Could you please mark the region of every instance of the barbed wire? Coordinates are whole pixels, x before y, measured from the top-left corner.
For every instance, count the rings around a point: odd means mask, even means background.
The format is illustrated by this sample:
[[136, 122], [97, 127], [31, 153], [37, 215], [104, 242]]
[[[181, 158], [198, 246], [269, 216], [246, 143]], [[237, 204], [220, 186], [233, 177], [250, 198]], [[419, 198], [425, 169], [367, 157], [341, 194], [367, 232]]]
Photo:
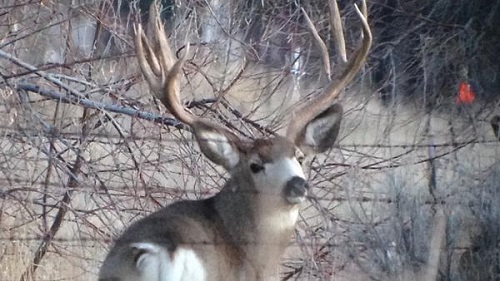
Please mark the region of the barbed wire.
[[[57, 243], [75, 243], [76, 245], [87, 244], [86, 246], [91, 248], [96, 247], [102, 247], [102, 243], [111, 244], [116, 240], [112, 238], [82, 237], [76, 238], [64, 238], [56, 237], [51, 240]], [[338, 248], [342, 248], [346, 246], [339, 243], [335, 243], [324, 241], [318, 242], [316, 237], [306, 238], [308, 237], [301, 237], [301, 240], [291, 239], [291, 246], [297, 245], [318, 247], [319, 244], [323, 247]], [[44, 239], [42, 237], [34, 236], [30, 237], [22, 236], [17, 237], [0, 237], [0, 242], [11, 242], [15, 243], [28, 242], [38, 242]], [[185, 245], [205, 245], [209, 246], [218, 245], [234, 245], [229, 242], [228, 243], [220, 242], [216, 243], [208, 242], [192, 243], [192, 242]], [[467, 250], [472, 248], [472, 246], [467, 247], [450, 247], [449, 249], [452, 251], [462, 251]], [[100, 242], [99, 245], [92, 246], [90, 242]], [[241, 245], [246, 244], [242, 240]], [[268, 243], [268, 245], [273, 245], [273, 243]], [[315, 240], [317, 241], [306, 241], [308, 240]]]
[[[170, 203], [174, 201], [181, 201], [185, 196], [195, 195], [201, 198], [208, 198], [215, 195], [220, 191], [215, 187], [210, 187], [210, 191], [197, 191], [185, 188], [172, 188], [166, 189], [148, 190], [147, 194], [123, 193], [127, 191], [130, 192], [135, 189], [129, 188], [125, 190], [111, 189], [107, 191], [96, 192], [91, 190], [62, 188], [58, 190], [51, 190], [51, 193], [61, 193], [69, 191], [77, 191], [82, 194], [90, 194], [98, 196], [106, 196], [111, 195], [117, 203], [128, 198], [133, 199], [150, 199], [151, 195], [159, 199], [169, 199]], [[373, 203], [398, 204], [402, 201], [396, 196], [386, 196], [374, 195], [373, 197], [365, 196], [327, 196], [329, 198], [310, 195], [306, 198], [319, 202], [342, 202]], [[28, 199], [15, 197], [13, 194], [17, 192], [35, 192], [43, 195], [46, 191], [32, 190], [19, 188], [5, 190], [0, 192], [0, 198], [11, 200], [18, 203], [22, 202], [39, 206], [57, 208], [59, 203], [59, 199], [50, 199], [55, 203], [47, 203], [41, 202], [41, 199]], [[85, 209], [71, 208], [71, 211], [90, 214], [99, 212], [104, 209], [118, 211], [138, 211], [143, 213], [144, 210], [130, 208], [98, 207], [93, 210]], [[438, 199], [438, 201], [434, 200], [426, 200], [419, 202], [423, 205], [435, 204], [452, 205], [456, 205], [461, 204], [456, 202], [447, 202], [447, 199]], [[283, 200], [282, 195], [270, 194], [265, 195], [269, 197], [276, 197], [277, 201]], [[259, 193], [256, 191], [238, 191], [243, 194], [254, 194]], [[320, 187], [311, 187], [314, 189], [324, 189], [324, 186]], [[111, 193], [108, 191], [122, 191], [119, 193]]]
[[[467, 145], [484, 144], [499, 144], [498, 139], [472, 138], [468, 140], [456, 141], [451, 140], [446, 142], [438, 143], [432, 142], [426, 143], [422, 143], [422, 141], [404, 143], [400, 142], [392, 144], [385, 144], [375, 143], [371, 144], [363, 143], [344, 143], [336, 144], [332, 147], [349, 149], [356, 148], [431, 148], [454, 147]], [[125, 136], [125, 137], [114, 134], [100, 133], [91, 133], [87, 134], [89, 138], [88, 142], [91, 143], [101, 141], [107, 143], [118, 140], [127, 141], [152, 141], [152, 143], [185, 143], [188, 141], [194, 141], [194, 139], [188, 138], [181, 138], [178, 136], [170, 135], [170, 138], [166, 138], [164, 134], [160, 136], [153, 136], [152, 133], [145, 136], [131, 135]], [[11, 126], [0, 126], [0, 129], [3, 129], [2, 137], [6, 139], [14, 139], [27, 136], [40, 137], [45, 137], [50, 138], [51, 134], [45, 134], [38, 130], [27, 128], [23, 128], [23, 134], [19, 133], [18, 129], [14, 128]], [[68, 140], [78, 140], [81, 136], [81, 134], [69, 132], [63, 132], [59, 131], [57, 135], [62, 138]], [[214, 142], [223, 142], [219, 139], [213, 139], [207, 138], [207, 140]], [[244, 142], [251, 142], [251, 140], [241, 140]]]

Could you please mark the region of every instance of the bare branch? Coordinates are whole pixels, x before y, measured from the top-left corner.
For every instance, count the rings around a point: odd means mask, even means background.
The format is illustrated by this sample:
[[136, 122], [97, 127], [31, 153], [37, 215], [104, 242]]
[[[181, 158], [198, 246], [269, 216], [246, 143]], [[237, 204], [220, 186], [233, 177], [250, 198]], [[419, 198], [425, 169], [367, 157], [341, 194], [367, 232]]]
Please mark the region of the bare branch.
[[36, 85], [25, 83], [19, 83], [14, 86], [15, 89], [37, 93], [41, 95], [64, 103], [80, 105], [89, 108], [105, 111], [118, 113], [136, 117], [142, 119], [147, 120], [181, 129], [186, 129], [186, 127], [180, 122], [173, 118], [163, 117], [163, 116], [119, 105], [107, 104], [84, 98], [79, 98], [69, 95], [65, 95], [46, 89], [44, 89]]

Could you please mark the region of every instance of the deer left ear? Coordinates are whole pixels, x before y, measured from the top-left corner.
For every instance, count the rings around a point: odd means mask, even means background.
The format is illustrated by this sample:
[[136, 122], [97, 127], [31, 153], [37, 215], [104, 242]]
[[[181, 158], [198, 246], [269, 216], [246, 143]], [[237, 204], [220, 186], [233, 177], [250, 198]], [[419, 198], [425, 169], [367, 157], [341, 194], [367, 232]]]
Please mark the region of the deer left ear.
[[339, 133], [343, 110], [342, 106], [339, 104], [334, 104], [311, 120], [300, 133], [297, 138], [296, 145], [300, 147], [303, 152], [307, 154], [315, 154], [324, 152], [333, 147]]

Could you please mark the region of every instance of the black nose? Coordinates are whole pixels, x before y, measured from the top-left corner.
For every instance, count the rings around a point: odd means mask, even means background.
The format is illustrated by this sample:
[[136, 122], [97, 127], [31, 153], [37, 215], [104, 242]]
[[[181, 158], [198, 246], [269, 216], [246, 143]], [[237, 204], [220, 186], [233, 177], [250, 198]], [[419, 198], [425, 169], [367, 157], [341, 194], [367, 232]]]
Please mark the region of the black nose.
[[309, 188], [309, 186], [305, 179], [298, 177], [294, 177], [288, 181], [284, 189], [284, 195], [287, 201], [291, 204], [296, 204], [300, 203], [304, 200], [307, 195], [307, 191]]

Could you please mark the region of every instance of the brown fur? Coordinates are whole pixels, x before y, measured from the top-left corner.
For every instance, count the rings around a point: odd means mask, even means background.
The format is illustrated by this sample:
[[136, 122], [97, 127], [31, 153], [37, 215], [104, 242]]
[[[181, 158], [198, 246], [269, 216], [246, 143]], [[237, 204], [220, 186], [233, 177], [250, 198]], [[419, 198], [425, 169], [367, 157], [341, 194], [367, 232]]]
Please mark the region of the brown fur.
[[[282, 227], [275, 225], [268, 225], [265, 218], [274, 215], [279, 216], [287, 213], [298, 206], [288, 204], [282, 197], [270, 197], [266, 194], [262, 194], [259, 188], [281, 188], [279, 187], [257, 187], [253, 184], [246, 159], [242, 159], [240, 163], [234, 170], [231, 178], [222, 189], [220, 193], [211, 198], [197, 201], [181, 201], [168, 206], [151, 215], [140, 220], [129, 227], [116, 242], [106, 259], [120, 258], [122, 254], [121, 249], [132, 243], [143, 242], [150, 242], [162, 246], [172, 253], [178, 248], [192, 248], [202, 260], [208, 275], [206, 280], [260, 280], [265, 276], [275, 275], [279, 266], [281, 255], [291, 240], [294, 230], [293, 224]], [[284, 138], [270, 140], [260, 140], [255, 143], [259, 144], [256, 154], [264, 156], [278, 156], [283, 157], [283, 153], [289, 156], [296, 148]], [[252, 157], [251, 153], [242, 157]]]

